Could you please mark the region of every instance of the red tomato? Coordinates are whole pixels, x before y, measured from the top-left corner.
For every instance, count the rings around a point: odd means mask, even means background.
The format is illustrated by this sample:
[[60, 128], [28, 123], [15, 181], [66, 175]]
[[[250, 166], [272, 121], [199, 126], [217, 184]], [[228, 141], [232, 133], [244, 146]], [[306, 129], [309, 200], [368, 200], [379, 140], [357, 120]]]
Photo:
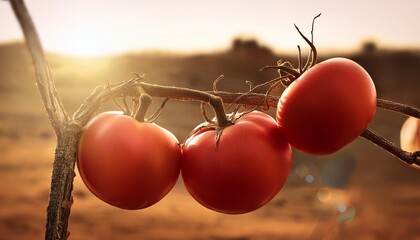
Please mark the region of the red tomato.
[[82, 179], [90, 191], [100, 199], [114, 206], [125, 209], [138, 209], [145, 208], [154, 204], [163, 198], [172, 188], [176, 182], [180, 172], [180, 164], [181, 150], [175, 136], [167, 130], [151, 123], [139, 122], [131, 117], [123, 115], [119, 112], [106, 112], [98, 115], [88, 123], [80, 140], [77, 165]]
[[238, 120], [232, 125], [225, 128], [216, 148], [215, 136], [216, 130], [208, 128], [199, 131], [189, 138], [183, 147], [181, 171], [185, 186], [189, 192], [199, 203], [208, 208], [222, 213], [237, 214], [249, 212], [259, 208], [271, 200], [280, 190], [284, 184], [290, 171], [291, 163], [291, 148], [283, 136], [282, 131], [273, 118], [263, 112], [251, 112]]
[[320, 63], [309, 69], [291, 84], [287, 88], [282, 94], [278, 103], [276, 120], [284, 130], [285, 136], [292, 146], [303, 152], [317, 155], [330, 154], [342, 148], [360, 135], [374, 117], [376, 109], [376, 92], [374, 84], [368, 73], [359, 64], [344, 58], [333, 58]]

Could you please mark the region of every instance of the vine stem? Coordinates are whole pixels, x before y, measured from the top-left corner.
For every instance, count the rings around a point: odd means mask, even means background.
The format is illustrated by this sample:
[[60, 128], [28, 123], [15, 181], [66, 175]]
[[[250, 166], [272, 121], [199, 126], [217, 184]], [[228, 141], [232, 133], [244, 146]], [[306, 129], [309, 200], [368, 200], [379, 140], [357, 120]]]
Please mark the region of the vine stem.
[[[180, 100], [197, 100], [204, 101], [208, 100], [208, 94], [219, 97], [223, 103], [232, 103], [243, 104], [253, 106], [258, 106], [266, 98], [268, 107], [276, 108], [279, 98], [280, 97], [256, 93], [236, 93], [217, 91], [208, 91], [206, 95], [201, 91], [192, 89], [164, 86], [142, 82], [140, 78], [135, 81], [131, 80], [126, 82], [115, 84], [111, 89], [112, 95], [104, 94], [100, 92], [94, 91], [89, 99], [84, 104], [79, 111], [96, 109], [92, 106], [99, 106], [98, 102], [103, 102], [108, 100], [113, 96], [130, 95], [135, 96], [140, 93], [133, 91], [139, 84], [143, 91], [154, 97], [162, 97]], [[368, 128], [359, 136], [366, 139], [387, 151], [399, 159], [410, 165], [414, 164], [420, 166], [418, 158], [418, 153], [413, 153], [407, 152], [372, 130]], [[377, 99], [377, 107], [389, 110], [406, 115], [420, 118], [420, 109], [404, 104], [382, 99]], [[85, 121], [80, 124], [85, 125], [90, 116], [85, 116]], [[81, 113], [77, 113], [75, 119], [80, 118]]]
[[404, 104], [399, 103], [388, 100], [380, 99], [378, 99], [377, 102], [377, 107], [383, 108], [384, 109], [389, 110], [406, 115], [411, 116], [418, 118], [420, 118], [420, 109]]
[[191, 100], [196, 100], [208, 103], [211, 105], [215, 112], [217, 123], [219, 127], [225, 127], [231, 125], [231, 123], [226, 116], [223, 103], [223, 99], [219, 96], [213, 93], [193, 89], [170, 86], [163, 86], [159, 85], [140, 82], [139, 84], [144, 91], [152, 96], [159, 97], [178, 99]]

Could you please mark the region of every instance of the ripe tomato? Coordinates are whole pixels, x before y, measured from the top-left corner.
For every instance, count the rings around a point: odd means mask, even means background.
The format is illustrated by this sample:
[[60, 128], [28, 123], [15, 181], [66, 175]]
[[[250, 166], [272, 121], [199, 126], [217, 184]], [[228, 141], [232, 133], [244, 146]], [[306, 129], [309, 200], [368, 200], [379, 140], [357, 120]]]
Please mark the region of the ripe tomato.
[[131, 117], [124, 115], [120, 112], [106, 112], [98, 115], [87, 124], [80, 141], [77, 164], [81, 178], [92, 193], [102, 200], [114, 206], [125, 209], [138, 209], [145, 208], [154, 204], [163, 198], [172, 188], [176, 182], [180, 172], [180, 164], [181, 150], [175, 136], [167, 130], [151, 123], [139, 122]]
[[403, 150], [411, 152], [420, 151], [420, 119], [418, 119], [414, 117], [408, 117], [402, 126], [400, 133], [400, 145]]
[[216, 147], [215, 137], [216, 131], [210, 128], [205, 128], [197, 132], [188, 139], [183, 147], [181, 171], [184, 183], [188, 191], [199, 203], [208, 208], [222, 213], [237, 214], [249, 212], [259, 208], [271, 200], [280, 190], [284, 184], [290, 171], [291, 163], [291, 148], [283, 136], [282, 131], [273, 118], [263, 112], [251, 112], [238, 120], [232, 125], [225, 128]]
[[344, 58], [333, 58], [320, 63], [311, 68], [288, 86], [279, 99], [276, 118], [279, 124], [284, 130], [284, 134], [292, 146], [303, 152], [317, 155], [330, 154], [340, 149], [352, 141], [363, 132], [373, 118], [376, 110], [376, 92], [374, 84], [368, 73], [359, 64]]

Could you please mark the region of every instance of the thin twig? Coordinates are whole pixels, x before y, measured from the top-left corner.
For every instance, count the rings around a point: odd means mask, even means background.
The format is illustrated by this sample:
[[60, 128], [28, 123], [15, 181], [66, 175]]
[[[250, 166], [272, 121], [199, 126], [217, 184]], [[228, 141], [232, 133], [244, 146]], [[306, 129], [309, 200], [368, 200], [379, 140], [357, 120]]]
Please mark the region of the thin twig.
[[400, 148], [393, 143], [388, 140], [374, 131], [374, 130], [367, 128], [362, 132], [361, 137], [366, 139], [378, 146], [382, 148], [405, 163], [412, 165], [412, 164], [420, 166], [420, 156], [419, 152], [413, 152], [413, 153], [405, 151]]
[[395, 102], [388, 100], [378, 99], [377, 102], [377, 107], [383, 108], [384, 109], [389, 110], [418, 118], [420, 118], [420, 109], [404, 104]]
[[168, 102], [169, 98], [165, 98], [162, 102], [159, 108], [156, 110], [155, 111], [152, 115], [147, 118], [148, 123], [149, 122], [153, 122], [160, 116], [163, 111], [164, 107], [165, 107], [167, 102]]
[[203, 117], [206, 122], [209, 123], [215, 124], [215, 122], [209, 117], [208, 117], [205, 107], [206, 103], [202, 102], [200, 104], [200, 109]]

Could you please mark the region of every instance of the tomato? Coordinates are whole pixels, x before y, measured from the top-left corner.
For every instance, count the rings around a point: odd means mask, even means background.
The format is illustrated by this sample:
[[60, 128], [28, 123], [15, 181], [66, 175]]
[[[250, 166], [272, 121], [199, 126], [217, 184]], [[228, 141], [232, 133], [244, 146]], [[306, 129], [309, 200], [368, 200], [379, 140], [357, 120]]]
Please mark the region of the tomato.
[[420, 119], [418, 119], [414, 117], [408, 117], [402, 126], [400, 133], [400, 145], [402, 149], [411, 152], [420, 151]]
[[254, 111], [238, 119], [234, 125], [229, 126], [224, 129], [216, 148], [215, 130], [211, 128], [204, 128], [189, 137], [183, 147], [181, 172], [184, 184], [189, 192], [199, 203], [208, 208], [220, 212], [230, 214], [237, 214], [249, 212], [259, 208], [271, 200], [280, 190], [287, 179], [291, 165], [291, 147], [283, 136], [282, 131], [274, 119], [264, 113]]
[[372, 120], [376, 111], [376, 92], [374, 84], [368, 73], [358, 64], [348, 59], [342, 58], [332, 58], [316, 65], [308, 70], [288, 86], [281, 96], [278, 103], [276, 118], [290, 144], [300, 151], [311, 154], [318, 155], [330, 154], [342, 148], [359, 136]]
[[180, 174], [180, 165], [181, 149], [175, 136], [167, 130], [152, 123], [140, 122], [119, 112], [106, 112], [98, 115], [89, 122], [84, 130], [80, 141], [77, 164], [80, 175], [85, 184], [92, 193], [102, 200], [114, 206], [125, 209], [138, 209], [145, 208], [154, 204], [160, 200], [172, 189]]

